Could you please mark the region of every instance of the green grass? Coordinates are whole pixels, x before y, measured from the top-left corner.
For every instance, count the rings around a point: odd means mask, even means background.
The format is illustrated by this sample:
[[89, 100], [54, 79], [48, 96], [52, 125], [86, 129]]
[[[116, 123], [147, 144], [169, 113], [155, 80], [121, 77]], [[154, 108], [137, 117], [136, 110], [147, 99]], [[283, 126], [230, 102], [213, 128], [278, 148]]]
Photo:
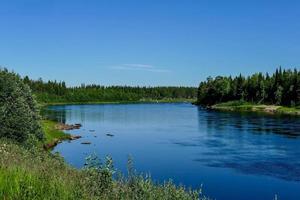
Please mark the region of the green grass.
[[45, 136], [45, 143], [48, 144], [54, 142], [56, 140], [60, 140], [69, 139], [70, 135], [60, 130], [56, 129], [56, 125], [57, 123], [53, 121], [47, 120], [43, 120], [42, 122], [42, 126]]
[[300, 115], [300, 108], [298, 107], [289, 107], [272, 105], [256, 104], [248, 102], [240, 101], [228, 101], [230, 102], [220, 103], [212, 106], [211, 108], [216, 110], [227, 111], [249, 112], [258, 112], [272, 114], [276, 114], [295, 115]]
[[77, 199], [83, 197], [78, 193], [79, 185], [75, 181], [80, 179], [80, 172], [67, 166], [60, 158], [40, 149], [35, 148], [30, 150], [28, 150], [20, 146], [7, 141], [0, 141], [0, 148], [1, 153], [0, 162], [0, 199], [12, 200], [19, 199], [17, 200], [37, 199], [35, 200], [43, 199], [47, 200], [54, 199]]
[[131, 167], [128, 168], [129, 173], [126, 177], [120, 173], [115, 172], [113, 168], [112, 160], [108, 158], [104, 164], [99, 164], [94, 157], [90, 157], [87, 167], [80, 170], [75, 169], [65, 164], [61, 157], [42, 150], [38, 148], [27, 149], [8, 141], [0, 140], [0, 199], [11, 200], [41, 200], [65, 200], [70, 199], [83, 200], [110, 199], [137, 200], [141, 199], [146, 200], [153, 200], [157, 199], [170, 200], [194, 200], [199, 199], [203, 200], [207, 198], [202, 195], [200, 190], [196, 191], [185, 188], [182, 186], [176, 186], [170, 181], [160, 184], [153, 182], [149, 176], [137, 175]]
[[300, 108], [298, 107], [281, 107], [279, 108], [278, 108], [277, 112], [280, 113], [291, 114], [296, 115], [300, 115]]
[[233, 111], [246, 112], [253, 111], [253, 108], [257, 105], [248, 102], [240, 101], [230, 101], [228, 102], [220, 103], [212, 106], [211, 108], [216, 110], [227, 111]]
[[14, 168], [3, 169], [5, 168], [0, 169], [0, 195], [5, 199], [50, 199], [48, 200], [55, 199], [75, 199], [78, 197], [76, 193], [70, 184], [58, 177], [51, 177], [51, 179], [46, 179], [46, 177], [40, 173], [28, 170], [21, 167], [12, 167]]
[[256, 105], [254, 104], [249, 102], [241, 101], [227, 101], [229, 102], [225, 102], [217, 104], [216, 106], [240, 106], [244, 107]]

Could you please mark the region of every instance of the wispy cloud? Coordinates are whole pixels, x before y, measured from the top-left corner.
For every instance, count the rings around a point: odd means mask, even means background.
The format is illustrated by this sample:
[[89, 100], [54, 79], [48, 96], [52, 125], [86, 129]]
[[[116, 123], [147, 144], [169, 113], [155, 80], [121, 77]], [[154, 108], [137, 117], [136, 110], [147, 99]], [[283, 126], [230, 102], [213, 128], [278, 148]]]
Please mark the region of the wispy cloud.
[[110, 69], [117, 70], [123, 70], [140, 71], [156, 72], [159, 73], [170, 72], [170, 70], [159, 68], [156, 67], [152, 65], [142, 64], [120, 64], [122, 65], [111, 66]]

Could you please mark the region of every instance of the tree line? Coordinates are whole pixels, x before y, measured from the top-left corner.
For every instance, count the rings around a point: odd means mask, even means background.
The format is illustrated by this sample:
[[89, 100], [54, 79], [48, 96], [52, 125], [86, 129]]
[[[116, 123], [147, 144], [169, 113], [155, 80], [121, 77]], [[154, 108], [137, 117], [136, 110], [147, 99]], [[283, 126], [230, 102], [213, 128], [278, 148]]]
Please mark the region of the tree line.
[[216, 78], [209, 77], [206, 81], [201, 82], [198, 89], [197, 100], [197, 104], [209, 106], [219, 103], [231, 101], [245, 101], [260, 104], [273, 104], [287, 106], [295, 106], [300, 105], [300, 71], [296, 69], [281, 70], [281, 66], [279, 69], [276, 69], [275, 73], [271, 74], [256, 73], [246, 77], [241, 75], [234, 77], [217, 76]]
[[46, 82], [41, 79], [37, 80], [31, 80], [27, 76], [22, 80], [28, 85], [29, 85], [36, 97], [39, 102], [44, 102], [48, 103], [55, 102], [102, 102], [125, 101], [157, 100], [172, 99], [197, 99], [197, 88], [193, 87], [145, 87], [119, 86], [103, 86], [94, 84], [90, 85], [81, 84], [81, 86], [71, 87], [67, 87], [64, 81], [59, 82], [57, 81], [48, 81]]

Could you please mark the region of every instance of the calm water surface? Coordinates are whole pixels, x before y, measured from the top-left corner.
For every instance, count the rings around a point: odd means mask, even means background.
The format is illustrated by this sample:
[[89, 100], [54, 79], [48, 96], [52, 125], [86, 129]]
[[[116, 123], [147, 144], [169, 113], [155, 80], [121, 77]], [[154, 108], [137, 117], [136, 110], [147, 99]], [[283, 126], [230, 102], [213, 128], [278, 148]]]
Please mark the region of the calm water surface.
[[[53, 106], [49, 107], [50, 113], [58, 120], [69, 124], [80, 123], [84, 126], [79, 130], [73, 130], [68, 132], [84, 137], [78, 140], [70, 142], [64, 142], [55, 148], [53, 152], [58, 152], [72, 165], [79, 168], [84, 165], [85, 157], [95, 152], [101, 159], [110, 154], [114, 160], [116, 168], [125, 172], [128, 155], [134, 157], [134, 167], [140, 172], [150, 173], [155, 180], [160, 181], [172, 178], [175, 183], [180, 183], [195, 188], [202, 186], [205, 194], [215, 199], [272, 200], [276, 193], [281, 200], [300, 200], [300, 119], [291, 117], [278, 117], [253, 114], [227, 113], [208, 111], [189, 104], [181, 103], [179, 104], [133, 104], [111, 105], [81, 105]], [[82, 141], [90, 141], [92, 145], [82, 145]], [[115, 137], [107, 137], [108, 133], [113, 134]]]

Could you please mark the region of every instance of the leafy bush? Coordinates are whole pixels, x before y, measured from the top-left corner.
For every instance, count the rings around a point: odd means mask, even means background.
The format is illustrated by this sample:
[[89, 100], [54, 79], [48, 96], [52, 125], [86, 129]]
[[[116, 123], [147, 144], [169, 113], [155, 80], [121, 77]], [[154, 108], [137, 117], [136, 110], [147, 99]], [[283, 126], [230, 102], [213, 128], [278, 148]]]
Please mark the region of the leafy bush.
[[19, 142], [25, 142], [28, 138], [32, 138], [32, 136], [39, 140], [43, 140], [43, 135], [41, 127], [39, 123], [39, 119], [40, 119], [35, 101], [28, 86], [24, 84], [21, 78], [17, 74], [9, 72], [5, 68], [4, 70], [0, 69], [0, 137], [9, 138]]

